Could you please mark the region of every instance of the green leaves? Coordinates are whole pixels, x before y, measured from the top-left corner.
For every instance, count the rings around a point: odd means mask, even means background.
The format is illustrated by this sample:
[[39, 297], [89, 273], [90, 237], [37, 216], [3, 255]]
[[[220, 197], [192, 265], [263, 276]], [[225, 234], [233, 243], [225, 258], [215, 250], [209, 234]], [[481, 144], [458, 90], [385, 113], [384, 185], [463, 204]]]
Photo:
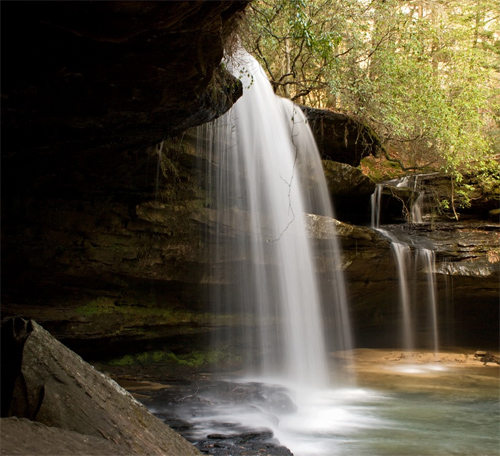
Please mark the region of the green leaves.
[[433, 163], [460, 179], [461, 173], [495, 169], [500, 151], [500, 41], [497, 33], [500, 7], [496, 0], [447, 0], [419, 1], [392, 0], [376, 1], [341, 0], [266, 0], [252, 2], [249, 14], [249, 33], [244, 37], [244, 44], [261, 62], [268, 73], [277, 93], [303, 104], [349, 111], [361, 117], [372, 126], [384, 140], [388, 150], [406, 164], [418, 167], [424, 163]]

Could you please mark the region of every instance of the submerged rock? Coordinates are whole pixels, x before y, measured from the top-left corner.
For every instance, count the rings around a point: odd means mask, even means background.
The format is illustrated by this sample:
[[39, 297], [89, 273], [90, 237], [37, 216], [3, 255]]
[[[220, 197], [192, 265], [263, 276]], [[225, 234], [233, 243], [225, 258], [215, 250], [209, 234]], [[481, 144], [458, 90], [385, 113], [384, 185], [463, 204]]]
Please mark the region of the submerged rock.
[[[153, 410], [156, 410], [155, 415], [173, 427], [196, 446], [204, 454], [223, 456], [265, 455], [272, 456], [292, 456], [291, 452], [276, 439], [272, 430], [266, 427], [264, 421], [277, 425], [279, 421], [277, 415], [294, 413], [297, 409], [284, 387], [253, 382], [247, 383], [213, 380], [205, 376], [190, 382], [166, 383], [164, 390], [140, 390], [140, 400]], [[254, 427], [249, 424], [244, 425], [240, 423], [238, 414], [253, 415], [256, 423], [263, 423]]]
[[244, 456], [256, 454], [256, 455], [263, 454], [267, 456], [294, 456], [289, 449], [276, 443], [269, 441], [274, 434], [270, 431], [255, 431], [238, 434], [212, 434], [201, 440], [196, 443], [196, 447], [205, 454], [217, 456]]

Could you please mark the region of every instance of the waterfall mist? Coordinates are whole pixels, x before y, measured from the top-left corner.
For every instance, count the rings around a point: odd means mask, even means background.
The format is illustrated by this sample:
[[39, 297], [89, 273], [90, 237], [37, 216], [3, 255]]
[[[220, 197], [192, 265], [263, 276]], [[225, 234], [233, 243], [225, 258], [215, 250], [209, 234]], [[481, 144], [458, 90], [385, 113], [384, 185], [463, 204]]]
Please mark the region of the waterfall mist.
[[[308, 387], [326, 387], [330, 382], [328, 355], [330, 349], [345, 350], [351, 348], [351, 336], [344, 281], [339, 263], [339, 246], [332, 235], [330, 250], [333, 254], [324, 286], [317, 272], [317, 254], [308, 231], [307, 213], [314, 212], [329, 217], [333, 215], [319, 154], [302, 111], [290, 101], [276, 96], [263, 70], [252, 56], [240, 51], [226, 65], [243, 82], [244, 94], [229, 112], [214, 122], [200, 127], [198, 133], [200, 144], [207, 152], [210, 164], [209, 185], [213, 192], [209, 203], [214, 223], [211, 257], [211, 278], [219, 284], [211, 298], [216, 315], [237, 315], [241, 324], [231, 330], [219, 332], [215, 344], [221, 347], [238, 346], [243, 354], [245, 374]], [[326, 341], [324, 320], [333, 321], [334, 334]]]

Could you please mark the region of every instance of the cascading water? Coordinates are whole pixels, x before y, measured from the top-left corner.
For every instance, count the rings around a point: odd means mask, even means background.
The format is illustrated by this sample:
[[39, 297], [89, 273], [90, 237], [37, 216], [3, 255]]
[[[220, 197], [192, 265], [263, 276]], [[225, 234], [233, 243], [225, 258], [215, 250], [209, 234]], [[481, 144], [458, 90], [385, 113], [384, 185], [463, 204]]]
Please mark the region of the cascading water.
[[415, 348], [414, 339], [414, 330], [412, 322], [411, 307], [411, 301], [408, 280], [408, 266], [411, 255], [411, 251], [409, 246], [398, 241], [389, 231], [380, 228], [380, 217], [382, 192], [383, 186], [378, 184], [371, 198], [372, 208], [371, 219], [373, 228], [374, 228], [391, 241], [391, 250], [394, 256], [398, 277], [399, 295], [402, 317], [401, 333], [402, 331], [401, 340], [402, 348], [406, 351], [411, 351]]
[[415, 349], [414, 336], [414, 330], [412, 320], [411, 303], [409, 287], [407, 266], [411, 257], [411, 251], [409, 246], [393, 240], [391, 243], [391, 247], [396, 261], [399, 283], [400, 299], [402, 315], [402, 346], [405, 351], [411, 351]]
[[424, 196], [425, 196], [424, 192], [421, 192], [413, 203], [411, 211], [411, 222], [415, 224], [419, 224], [423, 223], [422, 204], [423, 206]]
[[[437, 309], [436, 288], [434, 275], [435, 267], [435, 255], [434, 251], [420, 245], [413, 245], [413, 253], [410, 244], [398, 238], [394, 232], [388, 231], [388, 227], [380, 228], [381, 208], [382, 195], [384, 184], [378, 184], [371, 198], [372, 208], [371, 218], [372, 226], [390, 241], [396, 265], [399, 287], [399, 298], [402, 316], [401, 333], [401, 345], [404, 351], [413, 351], [416, 346], [415, 335], [416, 325], [414, 316], [417, 306], [417, 301], [422, 295], [417, 288], [418, 284], [417, 271], [423, 271], [426, 275], [426, 287], [427, 291], [424, 297], [428, 304], [427, 313], [429, 317], [432, 337], [432, 346], [437, 357], [439, 342]], [[413, 224], [422, 223], [422, 212], [420, 204], [423, 200], [424, 191], [419, 188], [419, 195], [409, 211], [410, 218], [409, 222]], [[389, 181], [397, 187], [406, 187], [410, 185], [416, 190], [417, 176], [412, 179], [404, 178], [400, 181]], [[413, 293], [410, 291], [413, 285]]]
[[377, 230], [380, 226], [381, 200], [383, 186], [377, 183], [375, 190], [371, 196], [371, 208], [372, 206], [371, 215], [371, 227]]
[[[314, 137], [302, 110], [290, 100], [277, 97], [278, 101], [282, 104], [283, 114], [288, 123], [290, 137], [297, 153], [297, 164], [299, 183], [304, 199], [306, 214], [319, 214], [330, 220], [335, 219], [334, 209], [330, 196], [320, 156]], [[337, 351], [349, 351], [353, 346], [346, 288], [346, 284], [341, 263], [341, 247], [335, 232], [334, 224], [330, 224], [332, 230], [331, 235], [320, 248], [329, 253], [323, 257], [321, 268], [329, 273], [323, 274], [320, 280], [320, 301], [326, 309], [325, 318], [329, 320], [331, 348]], [[339, 379], [334, 373], [334, 383], [338, 385]], [[313, 247], [314, 253], [318, 249]], [[316, 264], [317, 270], [320, 265]]]
[[438, 356], [439, 346], [438, 320], [437, 315], [436, 283], [435, 280], [435, 252], [432, 250], [424, 248], [417, 249], [417, 254], [424, 266], [427, 276], [427, 296], [429, 307], [429, 313], [432, 327], [433, 345], [434, 353], [436, 357]]
[[[322, 215], [333, 216], [319, 154], [303, 114], [292, 102], [276, 97], [262, 69], [250, 55], [239, 51], [228, 64], [233, 73], [243, 75], [244, 94], [231, 110], [212, 124], [203, 128], [203, 144], [209, 148], [210, 161], [217, 164], [211, 183], [214, 193], [211, 204], [216, 207], [216, 235], [212, 260], [219, 282], [224, 283], [213, 297], [216, 312], [227, 313], [238, 309], [246, 319], [236, 334], [226, 335], [225, 343], [239, 343], [247, 351], [246, 365], [247, 373], [282, 383], [321, 388], [329, 384], [327, 345], [324, 337], [322, 300], [325, 287], [321, 287], [316, 273], [315, 254], [307, 229], [307, 214], [314, 204]], [[337, 259], [332, 258], [331, 286], [325, 306], [333, 307], [337, 340], [336, 349], [350, 349], [351, 340], [344, 284]], [[301, 187], [301, 182], [311, 175], [318, 186], [306, 194]], [[336, 243], [330, 250], [338, 254], [339, 249]]]

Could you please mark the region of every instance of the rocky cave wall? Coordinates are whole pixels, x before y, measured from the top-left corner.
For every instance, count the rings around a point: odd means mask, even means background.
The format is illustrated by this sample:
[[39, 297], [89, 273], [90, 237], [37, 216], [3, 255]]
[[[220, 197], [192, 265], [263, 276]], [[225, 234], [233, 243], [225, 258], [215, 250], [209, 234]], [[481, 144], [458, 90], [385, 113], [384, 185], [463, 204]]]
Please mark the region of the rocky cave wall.
[[[189, 218], [189, 212], [199, 207], [203, 198], [190, 172], [190, 162], [183, 168], [169, 160], [160, 163], [156, 144], [190, 127], [215, 119], [228, 109], [242, 93], [241, 83], [220, 66], [223, 52], [248, 1], [197, 1], [189, 2], [4, 2], [2, 8], [2, 317], [20, 315], [35, 318], [59, 338], [83, 350], [94, 350], [93, 339], [102, 351], [116, 335], [127, 333], [134, 340], [195, 331], [193, 327], [206, 324], [206, 314], [200, 310], [196, 289], [201, 273], [198, 223]], [[166, 146], [162, 156], [176, 153]], [[158, 170], [163, 183], [158, 188]]]

